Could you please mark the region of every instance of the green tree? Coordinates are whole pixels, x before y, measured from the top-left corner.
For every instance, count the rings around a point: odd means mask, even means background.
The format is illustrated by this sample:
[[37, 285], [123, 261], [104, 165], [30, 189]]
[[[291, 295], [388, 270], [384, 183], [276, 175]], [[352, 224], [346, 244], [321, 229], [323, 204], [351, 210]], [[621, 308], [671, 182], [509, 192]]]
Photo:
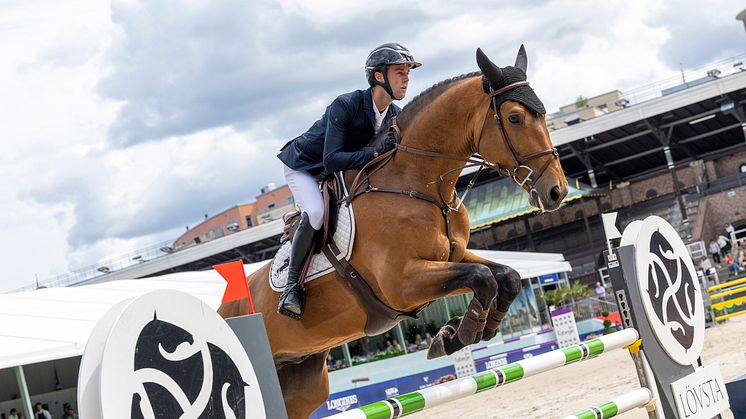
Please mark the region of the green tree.
[[588, 98], [586, 98], [581, 95], [582, 96], [578, 96], [575, 103], [576, 108], [583, 108], [588, 106]]

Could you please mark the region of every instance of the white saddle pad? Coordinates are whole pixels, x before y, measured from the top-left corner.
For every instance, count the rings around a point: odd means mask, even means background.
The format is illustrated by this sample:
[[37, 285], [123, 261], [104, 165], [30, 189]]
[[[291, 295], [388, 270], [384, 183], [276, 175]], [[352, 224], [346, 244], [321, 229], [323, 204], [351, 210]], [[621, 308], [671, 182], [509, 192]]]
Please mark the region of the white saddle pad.
[[[349, 259], [352, 253], [355, 231], [355, 221], [352, 206], [341, 205], [338, 215], [337, 227], [333, 238], [337, 246], [345, 258]], [[274, 291], [282, 292], [287, 282], [288, 270], [290, 255], [291, 243], [288, 241], [282, 245], [273, 259], [271, 264], [269, 277], [270, 285]], [[311, 263], [306, 276], [305, 283], [324, 275], [334, 270], [334, 268], [322, 252], [313, 256]], [[346, 187], [342, 184], [345, 197], [347, 193]]]

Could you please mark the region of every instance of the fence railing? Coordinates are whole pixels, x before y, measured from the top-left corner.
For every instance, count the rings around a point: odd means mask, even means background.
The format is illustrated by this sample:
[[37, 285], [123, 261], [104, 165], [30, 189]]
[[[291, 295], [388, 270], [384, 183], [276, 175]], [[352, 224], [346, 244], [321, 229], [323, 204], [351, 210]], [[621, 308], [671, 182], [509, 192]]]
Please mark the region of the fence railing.
[[739, 55], [683, 71], [683, 73], [639, 87], [624, 91], [624, 98], [628, 100], [630, 104], [636, 104], [662, 96], [669, 92], [678, 91], [678, 88], [684, 89], [695, 86], [701, 82], [712, 80], [742, 71], [746, 71], [746, 54]]
[[172, 245], [175, 240], [168, 240], [131, 252], [127, 254], [104, 260], [97, 263], [64, 274], [58, 275], [8, 292], [17, 292], [28, 291], [40, 288], [64, 287], [73, 285], [98, 277], [105, 275], [111, 272], [132, 266], [167, 255], [173, 251]]

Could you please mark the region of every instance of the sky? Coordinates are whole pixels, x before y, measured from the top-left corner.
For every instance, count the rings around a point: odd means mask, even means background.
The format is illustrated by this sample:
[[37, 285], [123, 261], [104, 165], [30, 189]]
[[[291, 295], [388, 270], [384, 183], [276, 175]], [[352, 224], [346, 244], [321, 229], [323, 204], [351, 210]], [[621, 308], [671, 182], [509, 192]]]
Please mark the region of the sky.
[[284, 184], [281, 163], [275, 157], [281, 145], [305, 131], [338, 94], [367, 87], [363, 60], [376, 45], [396, 41], [408, 47], [423, 66], [411, 72], [408, 99], [440, 80], [477, 70], [474, 53], [480, 46], [497, 65], [512, 65], [522, 42], [528, 51], [528, 79], [550, 113], [582, 96], [593, 96], [615, 89], [632, 89], [679, 74], [680, 68], [692, 68], [746, 53], [746, 32], [735, 16], [746, 6], [740, 1], [648, 0], [608, 1], [548, 0], [373, 2], [286, 0], [234, 0], [212, 1], [162, 0], [3, 0], [0, 4], [0, 233], [0, 264], [3, 268], [0, 293], [180, 236], [187, 227], [236, 204], [250, 202], [267, 183]]

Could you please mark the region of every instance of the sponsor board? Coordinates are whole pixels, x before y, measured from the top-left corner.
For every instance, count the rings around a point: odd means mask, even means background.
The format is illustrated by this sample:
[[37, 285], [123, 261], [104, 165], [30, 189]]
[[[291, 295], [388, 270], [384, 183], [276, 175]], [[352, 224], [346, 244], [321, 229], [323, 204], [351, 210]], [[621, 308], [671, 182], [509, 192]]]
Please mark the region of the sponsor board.
[[472, 355], [472, 351], [470, 346], [467, 346], [456, 352], [451, 355], [453, 359], [454, 363], [454, 367], [458, 378], [469, 376], [474, 374], [477, 372]]
[[560, 310], [551, 312], [551, 318], [557, 341], [560, 348], [562, 348], [580, 343], [579, 335], [573, 311], [569, 308]]
[[705, 367], [698, 368], [695, 372], [671, 384], [677, 409], [680, 417], [690, 419], [701, 419], [712, 418], [729, 408], [729, 400], [724, 381], [718, 364], [712, 364]]
[[334, 410], [338, 411], [343, 412], [347, 410], [353, 406], [357, 407], [358, 401], [357, 395], [351, 395], [333, 399], [326, 401], [326, 405], [327, 409], [331, 411]]

